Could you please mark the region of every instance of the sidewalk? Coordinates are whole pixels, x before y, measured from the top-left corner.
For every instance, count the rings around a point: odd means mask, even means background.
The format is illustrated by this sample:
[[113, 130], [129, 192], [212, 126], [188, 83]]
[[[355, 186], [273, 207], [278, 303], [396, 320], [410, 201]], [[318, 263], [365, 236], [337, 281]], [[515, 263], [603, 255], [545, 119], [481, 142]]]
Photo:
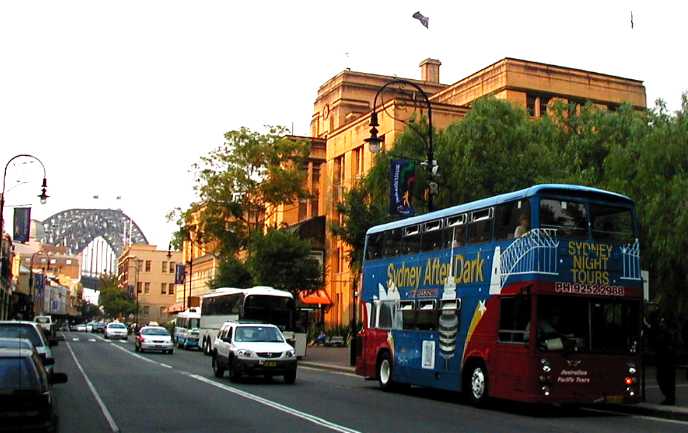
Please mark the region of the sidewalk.
[[[646, 397], [645, 402], [634, 405], [603, 405], [606, 409], [632, 414], [637, 414], [681, 420], [688, 420], [688, 380], [685, 370], [677, 370], [676, 406], [665, 406], [660, 404], [664, 399], [656, 380], [656, 371], [654, 366], [648, 366], [646, 372]], [[332, 347], [312, 346], [307, 348], [306, 355], [303, 359], [299, 361], [299, 365], [309, 367], [341, 372], [354, 373], [354, 367], [349, 365], [350, 347]]]
[[299, 361], [299, 365], [304, 366], [329, 370], [350, 373], [354, 373], [355, 369], [353, 366], [350, 366], [350, 347], [333, 347], [309, 346], [306, 351], [306, 355], [303, 359]]

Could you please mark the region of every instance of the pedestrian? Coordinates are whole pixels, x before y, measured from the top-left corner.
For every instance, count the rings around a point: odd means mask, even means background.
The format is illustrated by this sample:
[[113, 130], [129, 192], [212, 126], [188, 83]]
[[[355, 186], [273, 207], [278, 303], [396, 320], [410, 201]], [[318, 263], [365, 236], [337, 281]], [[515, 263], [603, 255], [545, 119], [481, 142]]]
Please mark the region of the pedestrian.
[[676, 366], [679, 348], [681, 347], [681, 337], [677, 321], [672, 313], [660, 319], [656, 332], [655, 344], [656, 352], [656, 365], [657, 381], [661, 391], [665, 398], [661, 405], [676, 405]]

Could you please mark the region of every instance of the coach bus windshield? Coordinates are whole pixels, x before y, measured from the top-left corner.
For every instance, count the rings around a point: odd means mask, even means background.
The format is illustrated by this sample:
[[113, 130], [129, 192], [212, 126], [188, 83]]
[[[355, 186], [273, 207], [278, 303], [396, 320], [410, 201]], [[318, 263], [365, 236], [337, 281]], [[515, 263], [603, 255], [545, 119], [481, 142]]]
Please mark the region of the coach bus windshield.
[[292, 330], [294, 326], [295, 314], [295, 305], [293, 299], [285, 297], [257, 295], [250, 295], [245, 299], [243, 319], [261, 321], [276, 325], [282, 330]]
[[540, 203], [540, 227], [547, 229], [556, 229], [560, 237], [575, 239], [585, 239], [589, 238], [588, 227], [592, 230], [592, 239], [602, 241], [625, 242], [632, 242], [635, 237], [632, 212], [630, 208], [618, 206], [597, 204], [587, 204], [583, 202], [575, 201], [543, 198]]
[[640, 301], [609, 299], [596, 299], [554, 296], [539, 296], [537, 310], [538, 316], [536, 336], [539, 349], [543, 351], [565, 351], [603, 353], [636, 353], [639, 348], [640, 322]]

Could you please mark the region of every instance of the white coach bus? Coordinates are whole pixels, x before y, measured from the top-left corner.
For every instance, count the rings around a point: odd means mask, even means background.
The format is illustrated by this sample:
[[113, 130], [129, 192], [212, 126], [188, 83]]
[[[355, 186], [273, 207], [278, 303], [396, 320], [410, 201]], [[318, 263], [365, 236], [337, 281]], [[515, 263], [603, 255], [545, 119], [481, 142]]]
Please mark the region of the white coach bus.
[[287, 340], [294, 348], [298, 358], [305, 356], [306, 348], [306, 329], [296, 329], [297, 319], [296, 303], [294, 297], [290, 292], [279, 290], [265, 286], [258, 286], [246, 289], [232, 288], [219, 288], [201, 298], [201, 313], [199, 343], [205, 355], [210, 355], [213, 350], [213, 342], [220, 328], [224, 322], [245, 320], [272, 324], [279, 327]]

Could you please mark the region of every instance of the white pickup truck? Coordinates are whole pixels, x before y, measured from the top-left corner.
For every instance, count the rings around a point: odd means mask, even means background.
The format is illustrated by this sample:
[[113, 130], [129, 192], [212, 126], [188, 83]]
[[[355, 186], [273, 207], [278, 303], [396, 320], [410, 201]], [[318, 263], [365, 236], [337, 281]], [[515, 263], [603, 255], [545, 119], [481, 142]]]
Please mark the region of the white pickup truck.
[[45, 334], [49, 337], [53, 336], [53, 324], [51, 316], [47, 315], [42, 315], [40, 316], [35, 316], [34, 321], [36, 323], [42, 328]]

